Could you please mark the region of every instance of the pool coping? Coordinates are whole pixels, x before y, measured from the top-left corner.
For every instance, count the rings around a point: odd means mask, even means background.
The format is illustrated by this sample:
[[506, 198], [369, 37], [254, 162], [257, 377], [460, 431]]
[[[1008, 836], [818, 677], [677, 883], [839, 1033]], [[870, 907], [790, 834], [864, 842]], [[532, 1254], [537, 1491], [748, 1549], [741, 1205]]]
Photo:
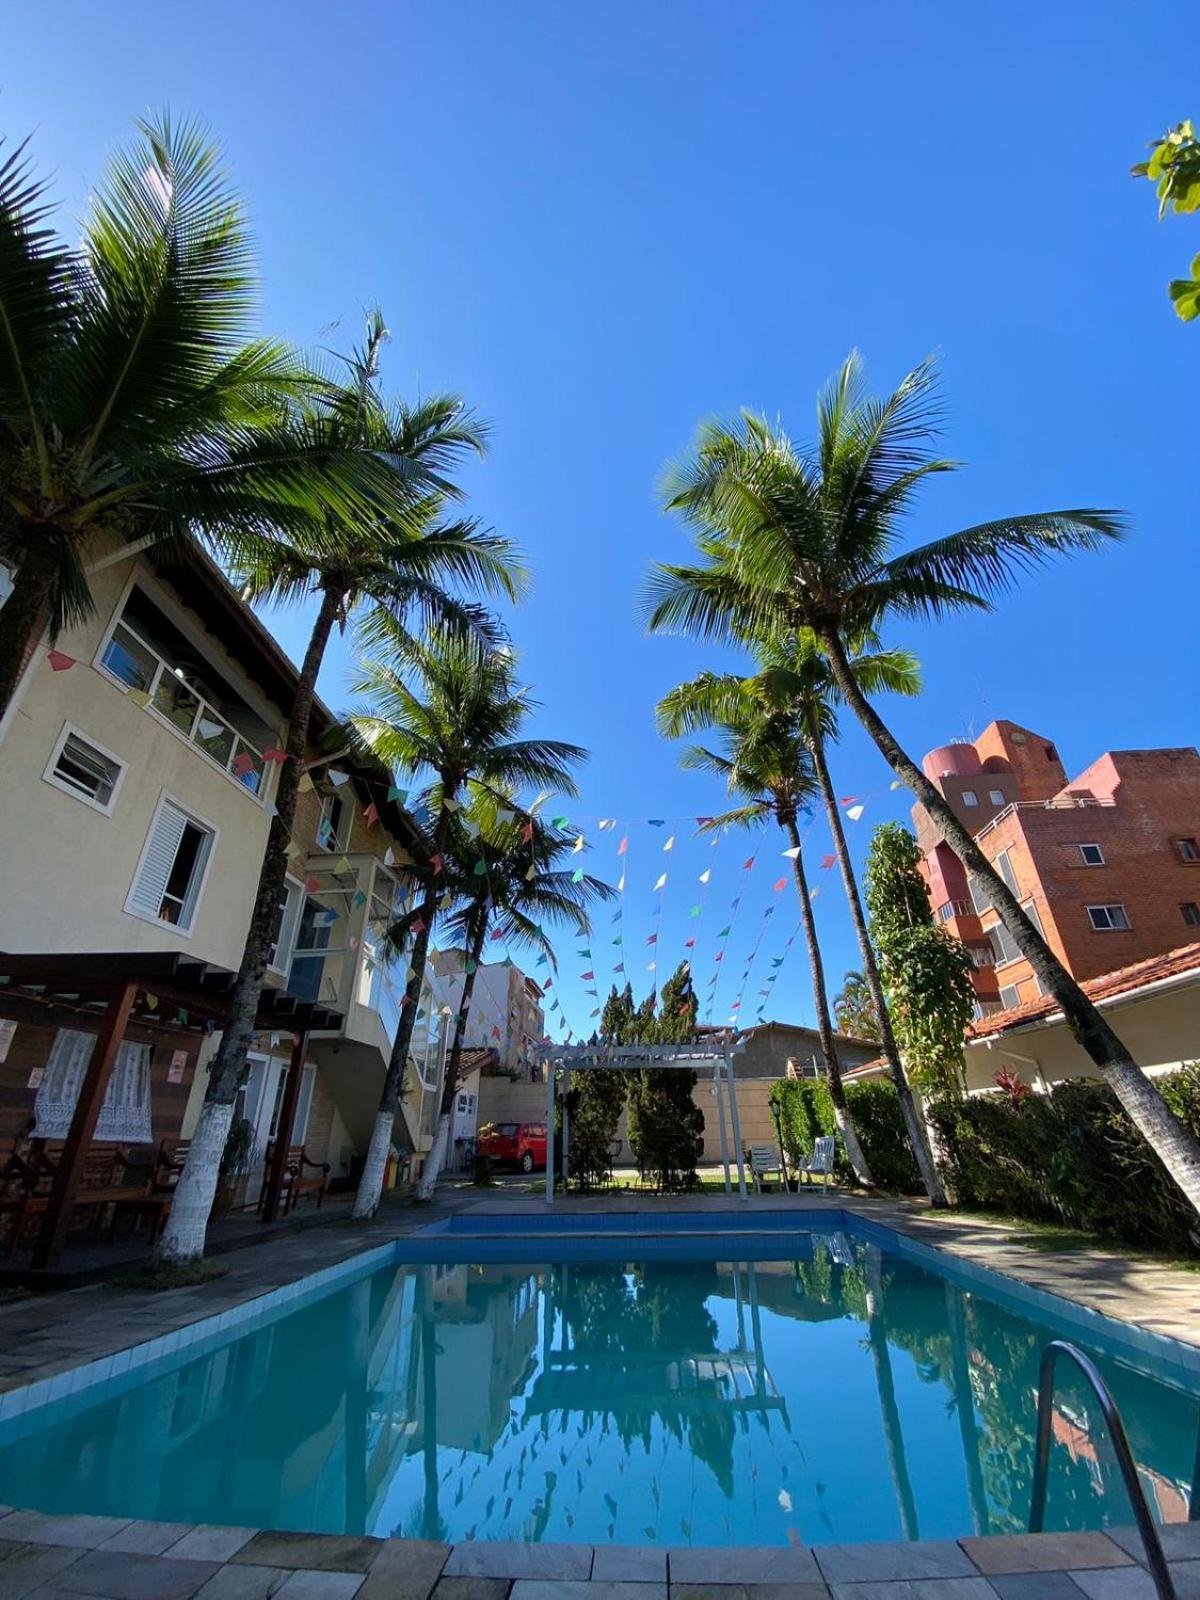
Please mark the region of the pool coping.
[[[1153, 1595], [1135, 1529], [1120, 1528], [1094, 1533], [1013, 1535], [922, 1541], [784, 1547], [666, 1548], [489, 1542], [443, 1544], [424, 1541], [158, 1523], [101, 1517], [57, 1517], [0, 1508], [0, 1592], [38, 1597], [68, 1590], [94, 1594], [161, 1593], [204, 1600], [205, 1594], [302, 1595], [310, 1600], [475, 1600], [576, 1600], [759, 1600], [836, 1600], [843, 1595], [862, 1600], [915, 1600], [936, 1594], [970, 1600], [1001, 1600], [1001, 1594], [1035, 1595], [1053, 1575], [1063, 1574], [1080, 1595]], [[1173, 1577], [1187, 1595], [1200, 1583], [1200, 1523], [1165, 1528], [1163, 1541]]]

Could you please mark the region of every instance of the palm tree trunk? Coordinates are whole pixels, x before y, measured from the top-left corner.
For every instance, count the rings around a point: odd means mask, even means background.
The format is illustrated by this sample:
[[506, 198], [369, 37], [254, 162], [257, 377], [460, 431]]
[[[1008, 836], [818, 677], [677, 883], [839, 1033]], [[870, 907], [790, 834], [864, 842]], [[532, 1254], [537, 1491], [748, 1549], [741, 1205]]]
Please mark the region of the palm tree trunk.
[[477, 930], [467, 953], [471, 969], [465, 973], [462, 997], [456, 1022], [454, 1036], [443, 1082], [438, 1118], [433, 1143], [417, 1188], [417, 1198], [421, 1200], [431, 1199], [447, 1153], [450, 1127], [471, 1000], [487, 925], [486, 911], [481, 908], [478, 917]]
[[[399, 1105], [427, 962], [429, 944], [438, 902], [437, 885], [432, 879], [420, 910], [421, 929], [413, 943], [404, 998], [381, 1093], [379, 1107], [353, 1210], [354, 1218], [365, 1219], [374, 1216], [380, 1203], [384, 1174], [393, 1131], [396, 1112]], [[434, 855], [441, 855], [444, 850], [449, 813], [443, 807], [434, 830]]]
[[340, 587], [325, 588], [294, 693], [285, 759], [281, 767], [268, 839], [241, 965], [231, 993], [220, 1045], [211, 1069], [200, 1118], [158, 1248], [159, 1259], [176, 1263], [202, 1256], [224, 1142], [232, 1117], [233, 1104], [245, 1070], [246, 1054], [254, 1036], [256, 1017], [286, 874], [300, 778], [308, 743], [308, 732], [317, 678], [329, 636], [345, 596]]
[[1054, 999], [1076, 1041], [1100, 1071], [1125, 1110], [1195, 1210], [1200, 1214], [1200, 1145], [1178, 1121], [1107, 1022], [1038, 933], [1017, 900], [936, 788], [904, 751], [856, 683], [840, 637], [833, 628], [820, 634], [841, 692], [894, 771], [920, 800], [966, 868], [987, 890], [1000, 919], [1038, 979], [1042, 989]]
[[860, 1144], [847, 1103], [835, 1046], [826, 990], [823, 966], [808, 889], [800, 837], [794, 817], [785, 815], [780, 820], [794, 850], [793, 869], [800, 902], [802, 920], [809, 957], [817, 1020], [817, 1030], [836, 1123], [857, 1181], [865, 1187], [873, 1187], [871, 1170]]
[[847, 899], [858, 942], [864, 973], [878, 1021], [881, 1047], [898, 1096], [908, 1139], [926, 1192], [932, 1204], [941, 1207], [947, 1205], [947, 1197], [931, 1151], [924, 1124], [902, 1066], [874, 951], [869, 935], [839, 808], [826, 761], [823, 737], [817, 728], [809, 726], [809, 743], [835, 846]]
[[54, 608], [53, 589], [55, 566], [52, 553], [35, 543], [14, 574], [12, 589], [0, 612], [0, 726], [16, 693], [22, 677], [50, 622]]

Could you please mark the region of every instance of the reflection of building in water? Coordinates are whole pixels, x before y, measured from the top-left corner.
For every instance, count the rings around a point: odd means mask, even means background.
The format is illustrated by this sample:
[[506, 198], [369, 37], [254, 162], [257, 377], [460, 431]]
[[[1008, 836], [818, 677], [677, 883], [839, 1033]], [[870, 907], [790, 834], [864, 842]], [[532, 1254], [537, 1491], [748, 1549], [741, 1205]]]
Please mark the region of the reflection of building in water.
[[448, 1269], [456, 1275], [450, 1284], [435, 1279], [433, 1292], [438, 1374], [437, 1444], [481, 1454], [490, 1450], [509, 1421], [511, 1400], [532, 1375], [538, 1332], [538, 1275], [529, 1267], [476, 1266]]

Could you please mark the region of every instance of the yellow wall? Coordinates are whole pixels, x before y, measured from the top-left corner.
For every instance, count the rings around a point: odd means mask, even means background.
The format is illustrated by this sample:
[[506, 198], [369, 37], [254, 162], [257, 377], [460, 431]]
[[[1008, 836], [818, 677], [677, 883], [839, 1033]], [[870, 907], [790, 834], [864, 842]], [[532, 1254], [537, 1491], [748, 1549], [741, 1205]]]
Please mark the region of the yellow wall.
[[[93, 662], [136, 564], [129, 560], [104, 569], [92, 579], [96, 610], [88, 622], [61, 635], [57, 648], [78, 659], [70, 671], [54, 672], [40, 649], [0, 747], [0, 949], [15, 952], [180, 950], [233, 969], [238, 966], [270, 820], [256, 798], [148, 710], [135, 705]], [[191, 936], [123, 911], [159, 798], [166, 792], [218, 831]], [[127, 766], [111, 817], [44, 781], [42, 775], [66, 721]], [[214, 644], [208, 652], [237, 689], [259, 703], [261, 697]]]

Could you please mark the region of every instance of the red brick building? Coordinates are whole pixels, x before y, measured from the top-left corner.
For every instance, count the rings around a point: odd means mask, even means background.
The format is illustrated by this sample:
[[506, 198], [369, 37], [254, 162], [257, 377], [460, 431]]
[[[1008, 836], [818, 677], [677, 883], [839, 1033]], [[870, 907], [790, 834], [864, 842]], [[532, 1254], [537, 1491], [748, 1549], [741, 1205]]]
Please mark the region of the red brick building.
[[[1200, 754], [1193, 748], [1109, 751], [1069, 782], [1053, 742], [1012, 722], [992, 722], [975, 741], [943, 746], [924, 756], [924, 770], [1041, 929], [1048, 943], [1076, 978], [1088, 979], [1169, 951], [1194, 938], [1200, 925]], [[1013, 1007], [1038, 997], [1037, 980], [953, 850], [943, 840], [919, 803], [912, 814], [934, 911], [944, 926], [967, 944], [976, 962], [975, 980], [980, 1014]]]

